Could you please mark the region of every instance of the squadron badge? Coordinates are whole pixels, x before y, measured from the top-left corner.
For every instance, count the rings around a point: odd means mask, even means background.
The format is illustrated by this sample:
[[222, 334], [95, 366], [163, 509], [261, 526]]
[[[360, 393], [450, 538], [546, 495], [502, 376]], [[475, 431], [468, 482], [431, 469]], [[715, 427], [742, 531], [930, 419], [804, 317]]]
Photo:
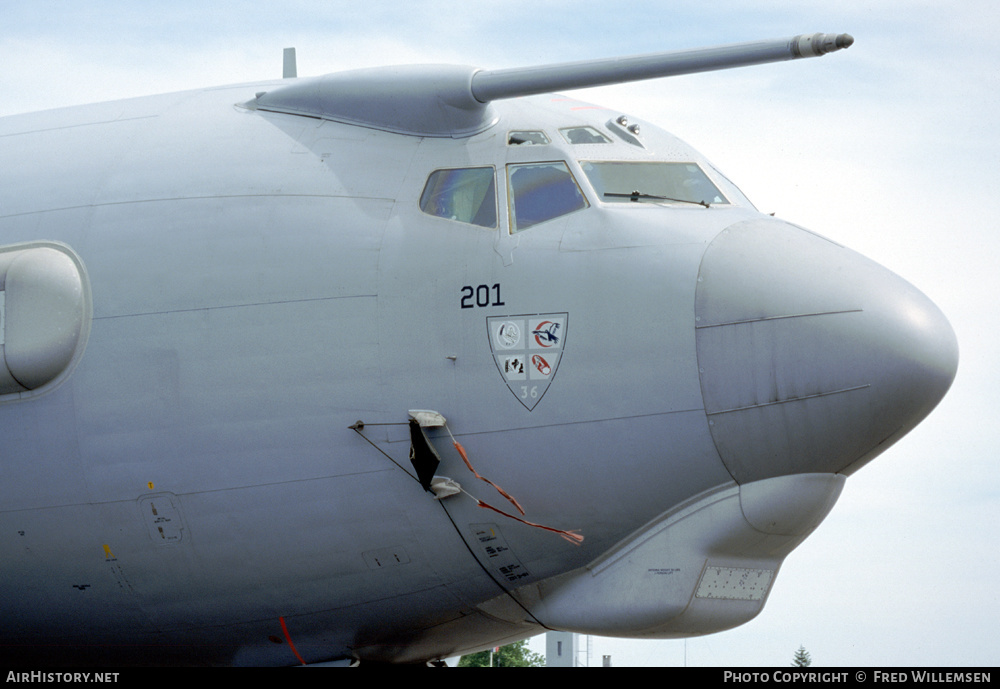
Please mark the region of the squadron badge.
[[565, 345], [568, 317], [568, 313], [492, 317], [487, 319], [491, 350], [500, 373], [510, 390], [529, 411], [540, 401], [556, 373]]

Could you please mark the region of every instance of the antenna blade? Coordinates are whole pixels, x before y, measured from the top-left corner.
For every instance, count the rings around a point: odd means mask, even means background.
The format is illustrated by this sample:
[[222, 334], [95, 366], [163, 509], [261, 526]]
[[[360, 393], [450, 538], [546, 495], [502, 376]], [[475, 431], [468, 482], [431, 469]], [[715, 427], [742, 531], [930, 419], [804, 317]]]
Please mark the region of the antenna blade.
[[285, 48], [283, 52], [283, 78], [297, 78], [296, 50], [293, 46], [289, 48]]

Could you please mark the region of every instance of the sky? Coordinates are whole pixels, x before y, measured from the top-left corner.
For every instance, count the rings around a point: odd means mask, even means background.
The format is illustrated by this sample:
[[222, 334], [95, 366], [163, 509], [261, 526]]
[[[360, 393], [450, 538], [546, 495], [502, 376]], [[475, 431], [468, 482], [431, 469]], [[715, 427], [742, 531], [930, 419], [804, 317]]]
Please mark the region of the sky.
[[[699, 47], [816, 32], [851, 33], [857, 41], [851, 48], [823, 58], [580, 91], [577, 96], [651, 121], [695, 146], [740, 187], [759, 209], [818, 232], [883, 264], [917, 286], [937, 303], [955, 327], [960, 347], [959, 373], [949, 394], [924, 423], [849, 480], [836, 507], [812, 536], [786, 559], [761, 616], [736, 630], [685, 641], [631, 641], [591, 637], [591, 666], [610, 654], [614, 665], [787, 666], [801, 644], [817, 666], [1000, 666], [997, 621], [1000, 617], [1000, 472], [997, 461], [1000, 375], [996, 339], [1000, 332], [1000, 239], [998, 235], [1000, 166], [1000, 3], [976, 0], [929, 2], [910, 0], [812, 2], [807, 0], [607, 3], [602, 1], [420, 2], [149, 2], [2, 0], [0, 28], [0, 116], [114, 99], [281, 77], [282, 48], [296, 46], [300, 77], [387, 64], [452, 63], [501, 68]], [[535, 638], [531, 648], [544, 651], [544, 637]]]

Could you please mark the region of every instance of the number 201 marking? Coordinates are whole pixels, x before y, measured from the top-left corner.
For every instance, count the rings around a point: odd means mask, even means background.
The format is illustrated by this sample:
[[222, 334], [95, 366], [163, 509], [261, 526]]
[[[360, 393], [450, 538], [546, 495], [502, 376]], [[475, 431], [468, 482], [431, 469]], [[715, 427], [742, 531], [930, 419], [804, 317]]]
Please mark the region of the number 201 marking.
[[502, 306], [506, 303], [500, 299], [500, 284], [496, 283], [491, 286], [483, 284], [474, 288], [471, 286], [464, 286], [461, 288], [462, 296], [460, 303], [462, 309], [478, 307]]

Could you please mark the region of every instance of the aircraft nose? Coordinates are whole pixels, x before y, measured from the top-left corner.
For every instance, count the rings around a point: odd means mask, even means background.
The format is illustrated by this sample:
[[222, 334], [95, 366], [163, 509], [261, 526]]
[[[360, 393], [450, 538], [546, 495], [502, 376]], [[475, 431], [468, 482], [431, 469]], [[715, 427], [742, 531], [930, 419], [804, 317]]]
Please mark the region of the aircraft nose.
[[703, 398], [713, 440], [726, 466], [739, 483], [797, 473], [852, 473], [908, 432], [934, 408], [950, 387], [957, 370], [958, 350], [955, 334], [941, 311], [912, 285], [879, 265], [839, 245], [784, 222], [768, 219], [740, 222], [724, 230], [709, 244], [700, 266], [696, 296], [696, 344]]

